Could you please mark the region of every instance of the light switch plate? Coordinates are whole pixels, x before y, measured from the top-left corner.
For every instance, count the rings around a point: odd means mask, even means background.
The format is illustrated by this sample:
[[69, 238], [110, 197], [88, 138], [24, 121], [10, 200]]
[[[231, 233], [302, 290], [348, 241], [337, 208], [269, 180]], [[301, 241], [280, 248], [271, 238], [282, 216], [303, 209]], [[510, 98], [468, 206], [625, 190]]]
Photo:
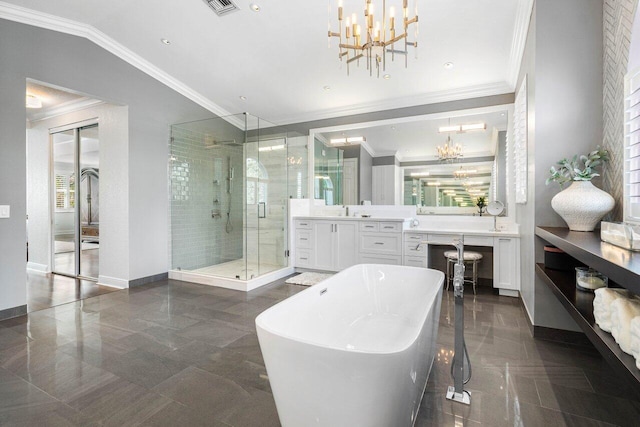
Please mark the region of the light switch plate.
[[0, 205], [0, 218], [10, 218], [10, 205]]

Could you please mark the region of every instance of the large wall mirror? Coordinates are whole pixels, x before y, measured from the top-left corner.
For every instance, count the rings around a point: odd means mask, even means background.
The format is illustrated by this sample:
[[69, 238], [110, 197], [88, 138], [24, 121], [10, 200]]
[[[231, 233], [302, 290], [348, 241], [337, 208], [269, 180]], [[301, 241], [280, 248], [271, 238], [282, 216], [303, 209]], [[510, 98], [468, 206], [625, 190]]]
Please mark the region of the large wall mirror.
[[[314, 184], [312, 193], [318, 199], [324, 199], [326, 204], [350, 205], [371, 202], [375, 204], [415, 205], [419, 214], [448, 214], [469, 215], [479, 213], [476, 204], [478, 197], [483, 197], [486, 203], [497, 200], [509, 207], [512, 203], [513, 192], [509, 187], [507, 175], [512, 157], [508, 152], [511, 135], [509, 123], [513, 105], [502, 105], [469, 110], [464, 110], [311, 130], [310, 138], [316, 149], [310, 150], [310, 163], [313, 167]], [[448, 158], [438, 148], [444, 149], [445, 145], [454, 150], [459, 149], [459, 155]]]

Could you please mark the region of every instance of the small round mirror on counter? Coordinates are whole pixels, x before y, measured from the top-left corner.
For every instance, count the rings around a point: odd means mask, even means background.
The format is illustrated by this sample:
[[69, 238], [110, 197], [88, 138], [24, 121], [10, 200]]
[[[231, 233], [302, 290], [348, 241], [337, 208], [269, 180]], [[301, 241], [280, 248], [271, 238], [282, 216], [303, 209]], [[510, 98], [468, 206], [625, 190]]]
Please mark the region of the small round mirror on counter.
[[498, 201], [493, 201], [488, 204], [486, 209], [487, 213], [488, 213], [493, 216], [498, 216], [502, 214], [504, 210], [504, 205], [502, 202]]
[[487, 205], [486, 212], [493, 216], [494, 220], [494, 223], [492, 231], [496, 232], [500, 230], [497, 229], [497, 216], [501, 215], [504, 211], [504, 207], [505, 208], [503, 203], [499, 201], [492, 201]]

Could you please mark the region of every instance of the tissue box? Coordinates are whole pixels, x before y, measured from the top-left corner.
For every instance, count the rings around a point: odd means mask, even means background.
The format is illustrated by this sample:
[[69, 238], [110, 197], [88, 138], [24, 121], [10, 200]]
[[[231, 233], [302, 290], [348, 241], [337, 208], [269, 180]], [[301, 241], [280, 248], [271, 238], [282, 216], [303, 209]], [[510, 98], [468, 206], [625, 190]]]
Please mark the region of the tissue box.
[[622, 223], [617, 223], [602, 221], [601, 224], [601, 240], [626, 249], [636, 251], [640, 251], [640, 227]]

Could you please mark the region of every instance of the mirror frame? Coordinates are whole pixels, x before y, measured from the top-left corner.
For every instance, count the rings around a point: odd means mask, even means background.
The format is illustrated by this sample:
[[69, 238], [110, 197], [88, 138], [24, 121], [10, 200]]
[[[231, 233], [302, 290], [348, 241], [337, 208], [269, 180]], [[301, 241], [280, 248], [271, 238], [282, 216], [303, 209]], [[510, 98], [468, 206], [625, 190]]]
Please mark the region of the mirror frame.
[[[514, 103], [509, 104], [501, 104], [468, 109], [445, 111], [427, 114], [361, 122], [356, 122], [343, 125], [331, 126], [310, 129], [308, 137], [308, 146], [313, 147], [317, 134], [321, 134], [327, 132], [335, 132], [381, 126], [389, 126], [397, 124], [418, 121], [443, 119], [503, 111], [507, 111], [507, 165], [506, 176], [507, 200], [501, 201], [505, 206], [505, 210], [504, 217], [515, 217], [515, 191], [514, 172], [513, 121]], [[314, 150], [308, 149], [308, 193], [311, 199], [314, 193], [313, 181], [315, 162]], [[468, 215], [466, 212], [459, 215]], [[440, 214], [436, 211], [435, 215]]]

